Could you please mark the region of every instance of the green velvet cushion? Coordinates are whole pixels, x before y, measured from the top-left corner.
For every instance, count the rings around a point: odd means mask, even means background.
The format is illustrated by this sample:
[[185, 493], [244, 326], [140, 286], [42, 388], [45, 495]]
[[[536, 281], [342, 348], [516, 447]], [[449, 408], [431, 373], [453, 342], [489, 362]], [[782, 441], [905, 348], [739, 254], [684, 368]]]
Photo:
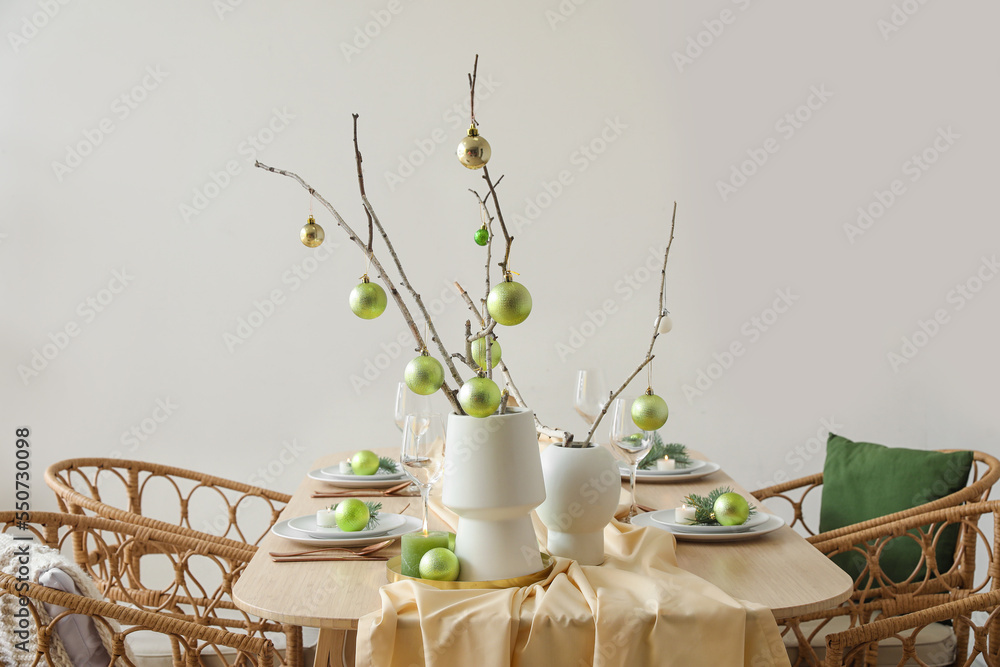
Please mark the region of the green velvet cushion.
[[[830, 432], [828, 440], [823, 480], [819, 531], [824, 532], [915, 507], [958, 491], [966, 486], [973, 460], [973, 453], [964, 451], [950, 453], [887, 447], [877, 444], [852, 441]], [[892, 541], [884, 547], [880, 562], [883, 572], [894, 581], [903, 581], [912, 573], [920, 558], [920, 547], [912, 538], [902, 537]], [[943, 572], [952, 566], [958, 535], [958, 525], [945, 530], [938, 544], [936, 554], [939, 571]], [[864, 568], [865, 560], [861, 554], [849, 552], [833, 557], [834, 562], [856, 579]]]

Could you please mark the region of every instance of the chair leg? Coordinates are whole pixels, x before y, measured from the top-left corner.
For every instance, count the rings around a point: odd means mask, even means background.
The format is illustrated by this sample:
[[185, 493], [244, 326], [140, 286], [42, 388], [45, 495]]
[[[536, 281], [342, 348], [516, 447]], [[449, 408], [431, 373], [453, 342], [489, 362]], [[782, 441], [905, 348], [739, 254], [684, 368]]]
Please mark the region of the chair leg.
[[302, 628], [299, 626], [289, 625], [285, 625], [286, 648], [285, 655], [285, 664], [289, 667], [305, 667], [303, 664], [303, 645]]

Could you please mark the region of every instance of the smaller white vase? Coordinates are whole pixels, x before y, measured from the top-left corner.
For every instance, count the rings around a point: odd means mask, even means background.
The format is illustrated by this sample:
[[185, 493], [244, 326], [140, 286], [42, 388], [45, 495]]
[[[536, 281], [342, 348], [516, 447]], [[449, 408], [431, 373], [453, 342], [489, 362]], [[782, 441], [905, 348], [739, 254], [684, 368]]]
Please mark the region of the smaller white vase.
[[598, 446], [568, 447], [550, 445], [540, 455], [547, 499], [536, 510], [539, 517], [548, 529], [547, 548], [551, 554], [571, 558], [583, 565], [600, 565], [604, 559], [604, 528], [613, 517], [620, 498], [621, 480], [619, 469], [614, 457], [606, 448]]

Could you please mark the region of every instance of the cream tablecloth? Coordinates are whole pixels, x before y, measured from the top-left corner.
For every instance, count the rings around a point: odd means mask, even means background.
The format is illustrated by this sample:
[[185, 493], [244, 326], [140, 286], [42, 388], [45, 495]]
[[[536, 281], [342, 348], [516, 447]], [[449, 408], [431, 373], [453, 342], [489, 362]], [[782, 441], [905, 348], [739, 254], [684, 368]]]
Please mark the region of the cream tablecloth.
[[523, 588], [486, 591], [442, 591], [417, 582], [401, 581], [381, 587], [382, 609], [359, 619], [356, 664], [360, 667], [490, 667], [494, 665], [599, 667], [654, 665], [669, 667], [757, 667], [790, 665], [776, 624], [768, 608], [731, 598], [715, 586], [679, 568], [675, 556], [676, 541], [670, 533], [650, 528], [637, 528], [614, 521], [605, 528], [607, 561], [601, 566], [582, 566], [571, 560], [558, 558], [550, 577], [538, 584]]

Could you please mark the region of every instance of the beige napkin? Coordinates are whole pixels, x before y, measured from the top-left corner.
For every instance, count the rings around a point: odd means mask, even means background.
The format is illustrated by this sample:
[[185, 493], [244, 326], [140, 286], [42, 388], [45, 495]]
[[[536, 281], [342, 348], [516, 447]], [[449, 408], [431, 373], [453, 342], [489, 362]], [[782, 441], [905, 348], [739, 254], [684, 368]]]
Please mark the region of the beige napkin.
[[[605, 528], [606, 562], [601, 566], [581, 566], [569, 559], [558, 558], [551, 574], [544, 582], [524, 588], [481, 591], [442, 591], [417, 582], [403, 581], [381, 587], [382, 609], [359, 619], [356, 663], [360, 667], [453, 667], [504, 665], [535, 666], [561, 665], [602, 667], [652, 665], [685, 667], [790, 665], [776, 623], [767, 607], [735, 600], [710, 583], [677, 567], [674, 536], [662, 530], [637, 528], [614, 521]], [[435, 510], [452, 526], [455, 516], [436, 503]]]

